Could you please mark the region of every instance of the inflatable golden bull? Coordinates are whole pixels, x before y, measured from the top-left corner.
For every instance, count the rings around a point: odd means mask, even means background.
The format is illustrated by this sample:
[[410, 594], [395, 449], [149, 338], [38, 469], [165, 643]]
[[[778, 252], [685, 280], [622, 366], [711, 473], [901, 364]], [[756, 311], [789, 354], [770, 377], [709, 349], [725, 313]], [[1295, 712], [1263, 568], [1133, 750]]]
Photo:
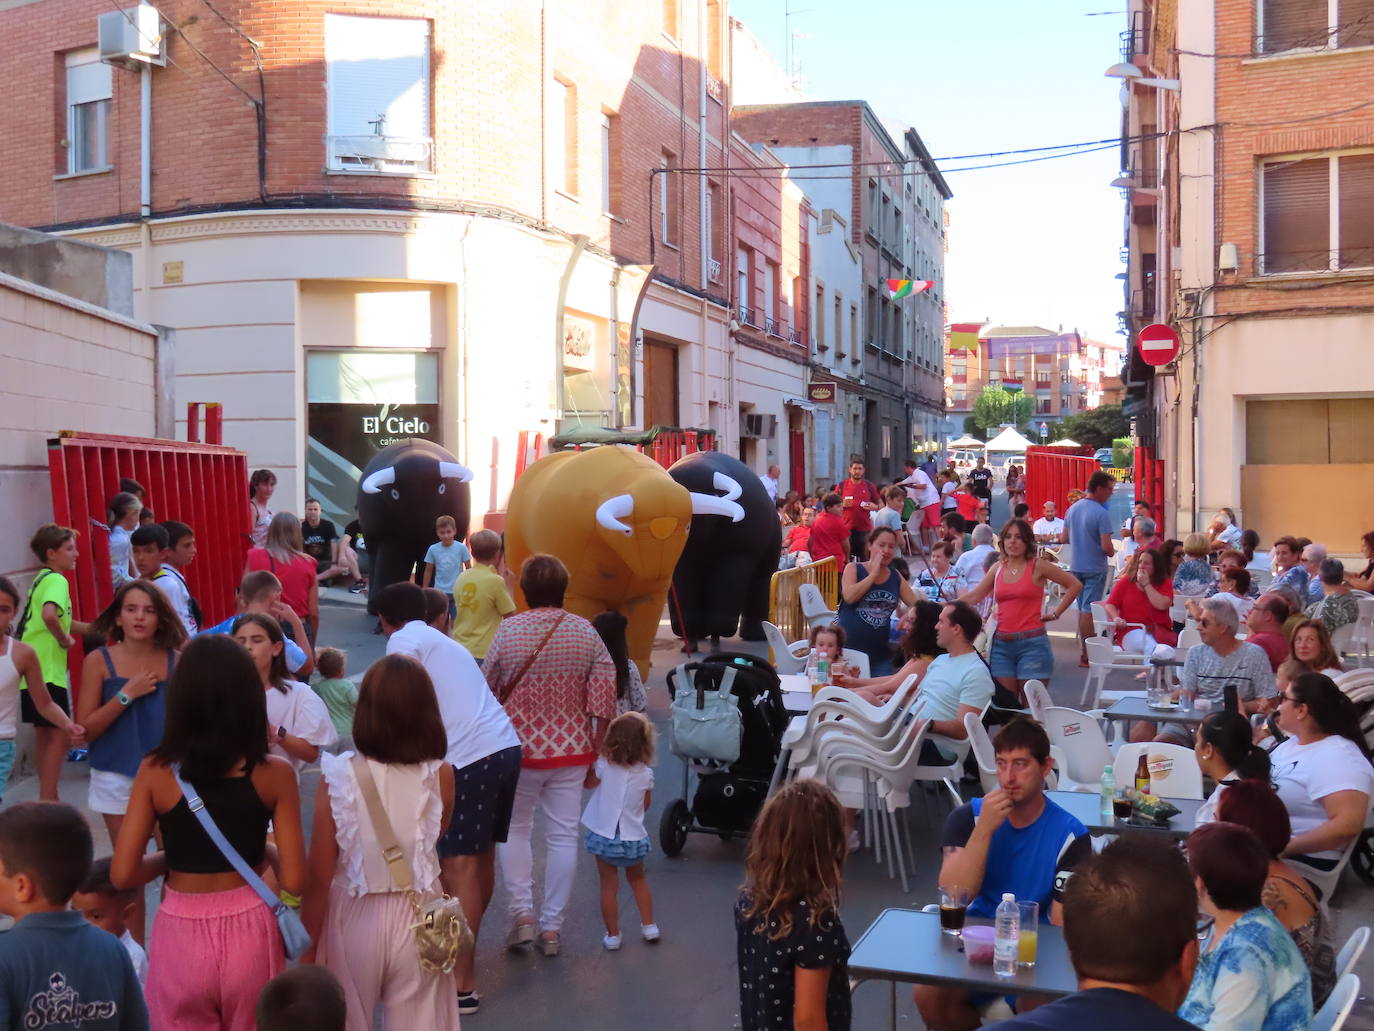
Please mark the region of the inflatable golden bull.
[[[608, 444], [582, 452], [562, 452], [540, 459], [518, 479], [510, 496], [505, 534], [507, 561], [516, 572], [530, 555], [543, 552], [557, 556], [569, 570], [565, 609], [588, 619], [608, 610], [620, 611], [628, 620], [627, 641], [630, 655], [647, 678], [653, 642], [664, 610], [673, 572], [685, 545], [693, 514], [714, 513], [741, 519], [743, 511], [735, 501], [740, 489], [735, 483], [715, 482], [724, 495], [695, 493], [676, 483], [657, 462], [631, 448]], [[524, 610], [525, 600], [517, 591], [517, 605]]]

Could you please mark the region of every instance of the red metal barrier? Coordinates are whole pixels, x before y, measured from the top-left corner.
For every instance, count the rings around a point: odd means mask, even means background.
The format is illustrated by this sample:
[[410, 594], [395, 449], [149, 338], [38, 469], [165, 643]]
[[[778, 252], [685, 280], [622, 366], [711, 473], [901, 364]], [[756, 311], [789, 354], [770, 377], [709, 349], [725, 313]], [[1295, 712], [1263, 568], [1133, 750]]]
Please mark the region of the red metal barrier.
[[146, 438], [65, 433], [47, 444], [55, 522], [81, 531], [83, 559], [70, 577], [75, 618], [85, 621], [94, 618], [113, 597], [108, 545], [107, 504], [124, 476], [138, 481], [146, 490], [145, 502], [160, 520], [174, 519], [189, 524], [195, 532], [198, 556], [184, 572], [188, 585], [200, 604], [207, 624], [218, 623], [235, 612], [235, 590], [241, 577], [251, 529], [247, 509], [247, 465], [245, 453], [224, 446]]
[[[666, 469], [684, 456], [700, 451], [713, 451], [719, 449], [716, 434], [709, 430], [674, 430], [658, 432], [649, 444], [634, 445], [638, 451], [649, 456]], [[531, 431], [519, 431], [516, 459], [516, 480], [531, 465], [546, 453], [546, 442], [541, 434]], [[601, 446], [578, 444], [572, 450], [580, 452], [584, 447]]]
[[1083, 491], [1091, 475], [1101, 467], [1091, 455], [1077, 455], [1070, 449], [1033, 446], [1026, 451], [1025, 475], [1027, 487], [1026, 497], [1032, 519], [1039, 518], [1045, 501], [1054, 501], [1061, 518], [1067, 510], [1069, 490]]
[[1146, 445], [1135, 448], [1134, 465], [1135, 492], [1137, 499], [1147, 501], [1150, 505], [1161, 536], [1168, 536], [1165, 521], [1165, 462], [1161, 459], [1155, 458], [1153, 449]]

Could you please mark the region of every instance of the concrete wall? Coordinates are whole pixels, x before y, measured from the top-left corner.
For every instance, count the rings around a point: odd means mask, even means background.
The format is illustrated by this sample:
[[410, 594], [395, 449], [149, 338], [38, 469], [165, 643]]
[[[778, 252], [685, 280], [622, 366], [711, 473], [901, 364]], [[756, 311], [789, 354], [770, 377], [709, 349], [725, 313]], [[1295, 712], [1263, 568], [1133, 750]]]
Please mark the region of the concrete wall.
[[[0, 524], [8, 529], [0, 541], [0, 574], [26, 581], [38, 567], [26, 544], [33, 530], [53, 518], [45, 442], [63, 430], [147, 437], [155, 435], [157, 331], [149, 326], [0, 272]], [[88, 528], [76, 526], [85, 541]]]
[[130, 317], [134, 314], [131, 300], [132, 282], [132, 263], [128, 254], [15, 226], [0, 224], [0, 267], [23, 280], [46, 287], [72, 298]]

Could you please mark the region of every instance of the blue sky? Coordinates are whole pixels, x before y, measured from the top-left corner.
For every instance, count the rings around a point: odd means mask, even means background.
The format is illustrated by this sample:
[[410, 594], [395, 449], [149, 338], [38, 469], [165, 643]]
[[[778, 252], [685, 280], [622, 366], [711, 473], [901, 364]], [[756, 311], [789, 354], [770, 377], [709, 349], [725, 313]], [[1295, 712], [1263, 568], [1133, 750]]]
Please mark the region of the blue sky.
[[[912, 124], [936, 157], [1103, 139], [1120, 131], [1119, 80], [1103, 77], [1104, 69], [1119, 60], [1119, 34], [1127, 25], [1124, 13], [1090, 16], [1090, 12], [1123, 11], [1122, 0], [790, 0], [792, 30], [806, 35], [797, 41], [803, 89], [816, 100], [864, 99], [886, 123]], [[1108, 185], [1118, 173], [1119, 151], [1112, 149], [1039, 163], [946, 175], [954, 192], [946, 270], [950, 320], [1075, 327], [1088, 336], [1120, 343], [1116, 315], [1122, 306], [1119, 253], [1122, 244], [1123, 208], [1120, 192]], [[782, 64], [784, 53], [784, 0], [731, 0], [730, 9]]]

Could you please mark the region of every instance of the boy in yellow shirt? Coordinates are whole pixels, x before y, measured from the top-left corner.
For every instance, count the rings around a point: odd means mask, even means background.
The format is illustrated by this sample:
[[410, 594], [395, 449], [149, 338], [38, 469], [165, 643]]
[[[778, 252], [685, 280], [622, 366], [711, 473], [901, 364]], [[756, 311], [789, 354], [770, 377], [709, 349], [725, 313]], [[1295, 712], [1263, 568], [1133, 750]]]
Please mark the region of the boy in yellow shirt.
[[504, 579], [495, 567], [501, 555], [502, 543], [499, 535], [489, 530], [481, 530], [471, 535], [467, 543], [473, 559], [473, 566], [461, 573], [455, 582], [453, 592], [457, 611], [450, 636], [467, 648], [481, 666], [501, 620], [516, 610]]

